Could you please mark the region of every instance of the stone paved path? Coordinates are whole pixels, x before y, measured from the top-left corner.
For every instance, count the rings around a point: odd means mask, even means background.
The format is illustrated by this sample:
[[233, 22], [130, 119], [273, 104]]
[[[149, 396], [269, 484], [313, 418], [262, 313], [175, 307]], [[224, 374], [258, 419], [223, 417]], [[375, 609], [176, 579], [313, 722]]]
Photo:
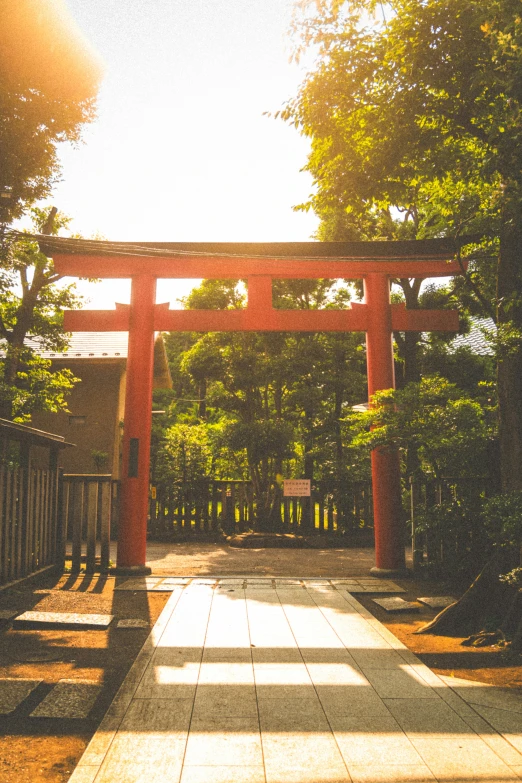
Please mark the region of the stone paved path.
[[[427, 783], [434, 780], [443, 783], [496, 783], [522, 779], [522, 700], [516, 697], [506, 704], [494, 695], [477, 709], [467, 701], [465, 683], [448, 684], [423, 665], [341, 585], [285, 583], [277, 580], [245, 587], [238, 583], [174, 585], [171, 598], [72, 776], [69, 783], [324, 783]], [[498, 730], [493, 729], [490, 714], [497, 722]]]

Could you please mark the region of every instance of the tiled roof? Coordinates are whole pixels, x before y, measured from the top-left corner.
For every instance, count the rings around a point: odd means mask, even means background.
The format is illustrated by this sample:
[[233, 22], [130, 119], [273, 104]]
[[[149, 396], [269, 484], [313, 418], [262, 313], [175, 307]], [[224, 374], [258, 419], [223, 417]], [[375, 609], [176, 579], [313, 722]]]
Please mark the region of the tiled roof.
[[455, 350], [459, 348], [468, 348], [475, 354], [484, 356], [493, 355], [494, 351], [484, 334], [484, 330], [495, 331], [495, 326], [494, 321], [490, 318], [472, 318], [470, 330], [468, 334], [464, 335], [458, 335], [450, 344], [450, 350]]
[[47, 350], [38, 350], [39, 355], [47, 359], [78, 358], [117, 358], [126, 359], [128, 346], [128, 332], [74, 332], [71, 337], [69, 347], [64, 353]]

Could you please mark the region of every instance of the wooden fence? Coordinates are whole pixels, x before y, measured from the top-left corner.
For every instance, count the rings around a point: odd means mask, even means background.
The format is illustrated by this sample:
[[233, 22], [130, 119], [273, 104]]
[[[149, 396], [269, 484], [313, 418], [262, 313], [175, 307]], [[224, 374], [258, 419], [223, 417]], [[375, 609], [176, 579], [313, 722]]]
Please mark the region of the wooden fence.
[[480, 524], [480, 510], [484, 499], [488, 496], [491, 489], [491, 483], [487, 477], [450, 477], [437, 480], [414, 481], [410, 483], [410, 514], [414, 571], [429, 569], [434, 575], [446, 572], [454, 572], [465, 567], [468, 563], [475, 566], [481, 562], [487, 554], [490, 544]]
[[[216, 480], [185, 484], [175, 484], [153, 487], [151, 492], [148, 530], [151, 537], [167, 535], [203, 535], [221, 531], [229, 535], [253, 528], [258, 513], [251, 482], [234, 480]], [[360, 482], [348, 488], [341, 502], [319, 482], [313, 486], [312, 498], [281, 498], [276, 504], [277, 513], [271, 516], [277, 520], [272, 526], [279, 532], [318, 534], [338, 534], [351, 531], [372, 529], [372, 515], [371, 488], [369, 482]]]
[[22, 424], [0, 419], [0, 585], [5, 585], [58, 563], [62, 540], [59, 507], [59, 495], [60, 477], [58, 467], [58, 453], [69, 445], [62, 436], [40, 431]]
[[77, 573], [83, 565], [87, 573], [92, 573], [96, 570], [107, 571], [110, 565], [110, 547], [111, 535], [115, 538], [115, 521], [117, 517], [118, 484], [110, 474], [64, 474], [63, 481], [61, 511], [64, 534], [64, 544], [61, 556], [63, 563], [67, 553], [71, 558], [71, 568], [73, 573]]
[[56, 564], [58, 550], [60, 546], [60, 533], [58, 523], [58, 470], [24, 468], [17, 466], [0, 465], [0, 584], [5, 584], [27, 576], [49, 565]]

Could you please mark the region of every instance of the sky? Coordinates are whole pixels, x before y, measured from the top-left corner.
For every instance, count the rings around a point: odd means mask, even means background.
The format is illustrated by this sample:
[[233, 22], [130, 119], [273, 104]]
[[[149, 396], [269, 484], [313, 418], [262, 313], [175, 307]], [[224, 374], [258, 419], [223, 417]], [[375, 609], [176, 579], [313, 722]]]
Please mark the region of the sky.
[[[292, 127], [263, 113], [277, 111], [297, 90], [305, 71], [289, 63], [290, 41], [287, 34], [293, 0], [66, 0], [72, 14], [105, 63], [105, 75], [99, 96], [97, 120], [84, 131], [84, 143], [78, 148], [62, 148], [62, 180], [55, 189], [51, 203], [73, 218], [70, 228], [88, 238], [96, 235], [110, 240], [165, 241], [305, 241], [311, 239], [318, 223], [313, 213], [295, 213], [291, 207], [306, 200], [312, 189], [311, 177], [303, 171], [310, 143]], [[110, 307], [115, 299], [128, 302], [129, 286], [120, 281], [83, 288], [92, 299], [90, 307]], [[189, 290], [183, 283], [159, 283], [158, 301], [174, 300]]]

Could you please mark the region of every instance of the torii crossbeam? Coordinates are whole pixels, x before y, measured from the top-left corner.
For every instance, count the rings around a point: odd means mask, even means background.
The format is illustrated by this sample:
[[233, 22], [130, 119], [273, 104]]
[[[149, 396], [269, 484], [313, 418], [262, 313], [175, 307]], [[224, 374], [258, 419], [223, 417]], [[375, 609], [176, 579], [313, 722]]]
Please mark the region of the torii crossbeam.
[[[122, 243], [39, 237], [41, 250], [53, 259], [56, 270], [63, 275], [104, 278], [132, 278], [131, 306], [117, 305], [114, 311], [66, 311], [63, 325], [69, 331], [129, 331], [117, 569], [121, 572], [146, 573], [146, 536], [149, 477], [154, 333], [158, 331], [365, 331], [367, 343], [368, 394], [394, 387], [392, 331], [458, 331], [457, 311], [411, 310], [390, 303], [390, 279], [450, 276], [466, 271], [455, 258], [460, 245], [451, 240], [331, 243]], [[399, 458], [397, 451], [375, 449], [372, 453], [372, 472], [376, 566], [371, 570], [378, 575], [396, 574], [404, 570], [404, 555]], [[236, 311], [170, 310], [168, 304], [156, 304], [156, 282], [158, 278], [212, 278], [247, 279], [248, 307]], [[364, 279], [365, 300], [346, 310], [301, 311], [273, 309], [272, 279]]]

